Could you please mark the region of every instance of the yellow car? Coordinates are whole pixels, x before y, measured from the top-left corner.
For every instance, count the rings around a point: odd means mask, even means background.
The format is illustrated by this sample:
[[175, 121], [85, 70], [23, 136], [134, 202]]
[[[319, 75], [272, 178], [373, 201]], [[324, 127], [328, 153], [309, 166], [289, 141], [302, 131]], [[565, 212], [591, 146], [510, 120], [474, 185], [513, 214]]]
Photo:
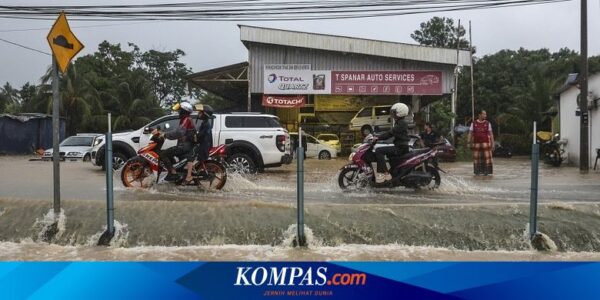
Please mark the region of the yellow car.
[[341, 152], [341, 146], [339, 138], [336, 134], [319, 134], [316, 139], [330, 146], [336, 150], [338, 154], [339, 153]]

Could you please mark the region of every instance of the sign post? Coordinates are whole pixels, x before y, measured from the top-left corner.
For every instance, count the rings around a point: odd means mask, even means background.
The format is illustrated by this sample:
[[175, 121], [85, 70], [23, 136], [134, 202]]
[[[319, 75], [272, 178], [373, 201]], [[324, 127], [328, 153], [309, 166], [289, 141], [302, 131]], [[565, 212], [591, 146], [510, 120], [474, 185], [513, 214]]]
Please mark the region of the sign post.
[[304, 149], [302, 145], [302, 140], [303, 136], [301, 127], [299, 127], [298, 132], [298, 146], [296, 151], [297, 165], [297, 237], [295, 241], [295, 246], [305, 247], [307, 244], [304, 229], [304, 166], [303, 167], [304, 159]]
[[47, 36], [47, 40], [51, 49], [53, 54], [52, 69], [53, 114], [52, 120], [53, 130], [53, 170], [54, 192], [54, 202], [53, 206], [55, 219], [57, 219], [60, 213], [60, 164], [59, 166], [60, 156], [59, 146], [60, 138], [60, 127], [59, 110], [60, 106], [59, 83], [58, 68], [64, 74], [66, 71], [69, 63], [73, 57], [83, 49], [83, 45], [74, 35], [71, 31], [64, 12], [61, 12]]

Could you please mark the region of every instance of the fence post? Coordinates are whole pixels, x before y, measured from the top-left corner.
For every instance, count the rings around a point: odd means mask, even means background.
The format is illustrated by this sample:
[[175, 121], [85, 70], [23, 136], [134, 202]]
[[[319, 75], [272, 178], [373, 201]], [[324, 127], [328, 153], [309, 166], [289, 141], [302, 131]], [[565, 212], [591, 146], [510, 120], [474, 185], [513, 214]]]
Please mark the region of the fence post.
[[538, 178], [539, 156], [539, 145], [536, 140], [536, 121], [533, 124], [533, 137], [532, 152], [531, 175], [530, 207], [529, 235], [530, 240], [533, 240], [535, 235], [537, 234], [537, 214], [538, 192]]
[[115, 231], [114, 226], [114, 214], [113, 181], [113, 156], [112, 143], [111, 120], [111, 113], [108, 113], [108, 131], [105, 137], [105, 155], [106, 177], [107, 206], [107, 229], [102, 235], [99, 240], [98, 245], [108, 246], [111, 240], [114, 236]]
[[304, 169], [303, 165], [304, 161], [304, 150], [302, 144], [302, 130], [299, 126], [298, 133], [298, 146], [296, 151], [297, 163], [297, 237], [294, 242], [294, 246], [299, 246], [306, 247], [306, 238], [304, 232], [304, 193], [303, 189], [304, 185]]

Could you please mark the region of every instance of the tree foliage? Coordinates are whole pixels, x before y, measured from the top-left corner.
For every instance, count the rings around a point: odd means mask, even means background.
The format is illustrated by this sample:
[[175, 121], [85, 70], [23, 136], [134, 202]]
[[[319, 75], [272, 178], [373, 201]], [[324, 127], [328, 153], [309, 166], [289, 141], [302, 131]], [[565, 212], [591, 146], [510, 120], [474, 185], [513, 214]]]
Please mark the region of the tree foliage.
[[[167, 111], [173, 101], [179, 101], [187, 95], [185, 77], [192, 71], [179, 61], [186, 54], [179, 49], [165, 52], [151, 50], [143, 52], [134, 44], [128, 44], [128, 49], [123, 49], [120, 44], [112, 44], [105, 41], [100, 43], [96, 52], [80, 57], [69, 66], [66, 74], [60, 74], [59, 87], [61, 104], [60, 113], [66, 120], [66, 130], [69, 135], [84, 131], [95, 132], [103, 132], [107, 130], [107, 113], [112, 112], [113, 127], [115, 131], [139, 128]], [[52, 109], [51, 68], [41, 77], [39, 85], [26, 84], [19, 90], [15, 89], [7, 82], [0, 90], [0, 113], [5, 112], [15, 113], [26, 112], [51, 113]]]
[[469, 49], [469, 42], [464, 38], [465, 34], [465, 28], [461, 25], [457, 28], [452, 18], [438, 17], [434, 17], [426, 22], [422, 22], [420, 25], [420, 29], [414, 31], [411, 36], [415, 41], [422, 45], [446, 48], [456, 48], [458, 41], [460, 49]]

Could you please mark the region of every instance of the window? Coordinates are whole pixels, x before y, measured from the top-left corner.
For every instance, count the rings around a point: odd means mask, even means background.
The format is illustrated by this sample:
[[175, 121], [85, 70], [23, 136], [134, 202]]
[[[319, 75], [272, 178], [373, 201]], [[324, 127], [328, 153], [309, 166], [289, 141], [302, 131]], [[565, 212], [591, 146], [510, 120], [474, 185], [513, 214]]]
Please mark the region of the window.
[[234, 116], [227, 116], [225, 120], [225, 126], [229, 128], [239, 128], [243, 127], [242, 124], [242, 117]]
[[369, 108], [363, 108], [357, 115], [357, 117], [371, 117], [372, 115], [372, 110], [369, 106]]
[[317, 144], [319, 143], [315, 138], [311, 136], [307, 136], [307, 142], [310, 143]]
[[255, 117], [245, 116], [227, 116], [225, 120], [225, 126], [229, 128], [277, 128], [281, 126], [277, 119], [272, 117], [260, 116]]
[[60, 145], [63, 146], [91, 146], [94, 138], [92, 137], [83, 137], [79, 136], [79, 137], [72, 136], [64, 140]]
[[176, 119], [163, 119], [160, 121], [154, 124], [149, 126], [151, 128], [158, 128], [159, 130], [166, 131], [171, 130], [178, 127], [179, 125], [179, 119], [175, 118]]
[[326, 141], [337, 141], [338, 139], [339, 138], [335, 135], [319, 135], [318, 138], [319, 140]]
[[390, 108], [392, 107], [378, 107], [375, 112], [376, 116], [388, 116], [390, 112]]

